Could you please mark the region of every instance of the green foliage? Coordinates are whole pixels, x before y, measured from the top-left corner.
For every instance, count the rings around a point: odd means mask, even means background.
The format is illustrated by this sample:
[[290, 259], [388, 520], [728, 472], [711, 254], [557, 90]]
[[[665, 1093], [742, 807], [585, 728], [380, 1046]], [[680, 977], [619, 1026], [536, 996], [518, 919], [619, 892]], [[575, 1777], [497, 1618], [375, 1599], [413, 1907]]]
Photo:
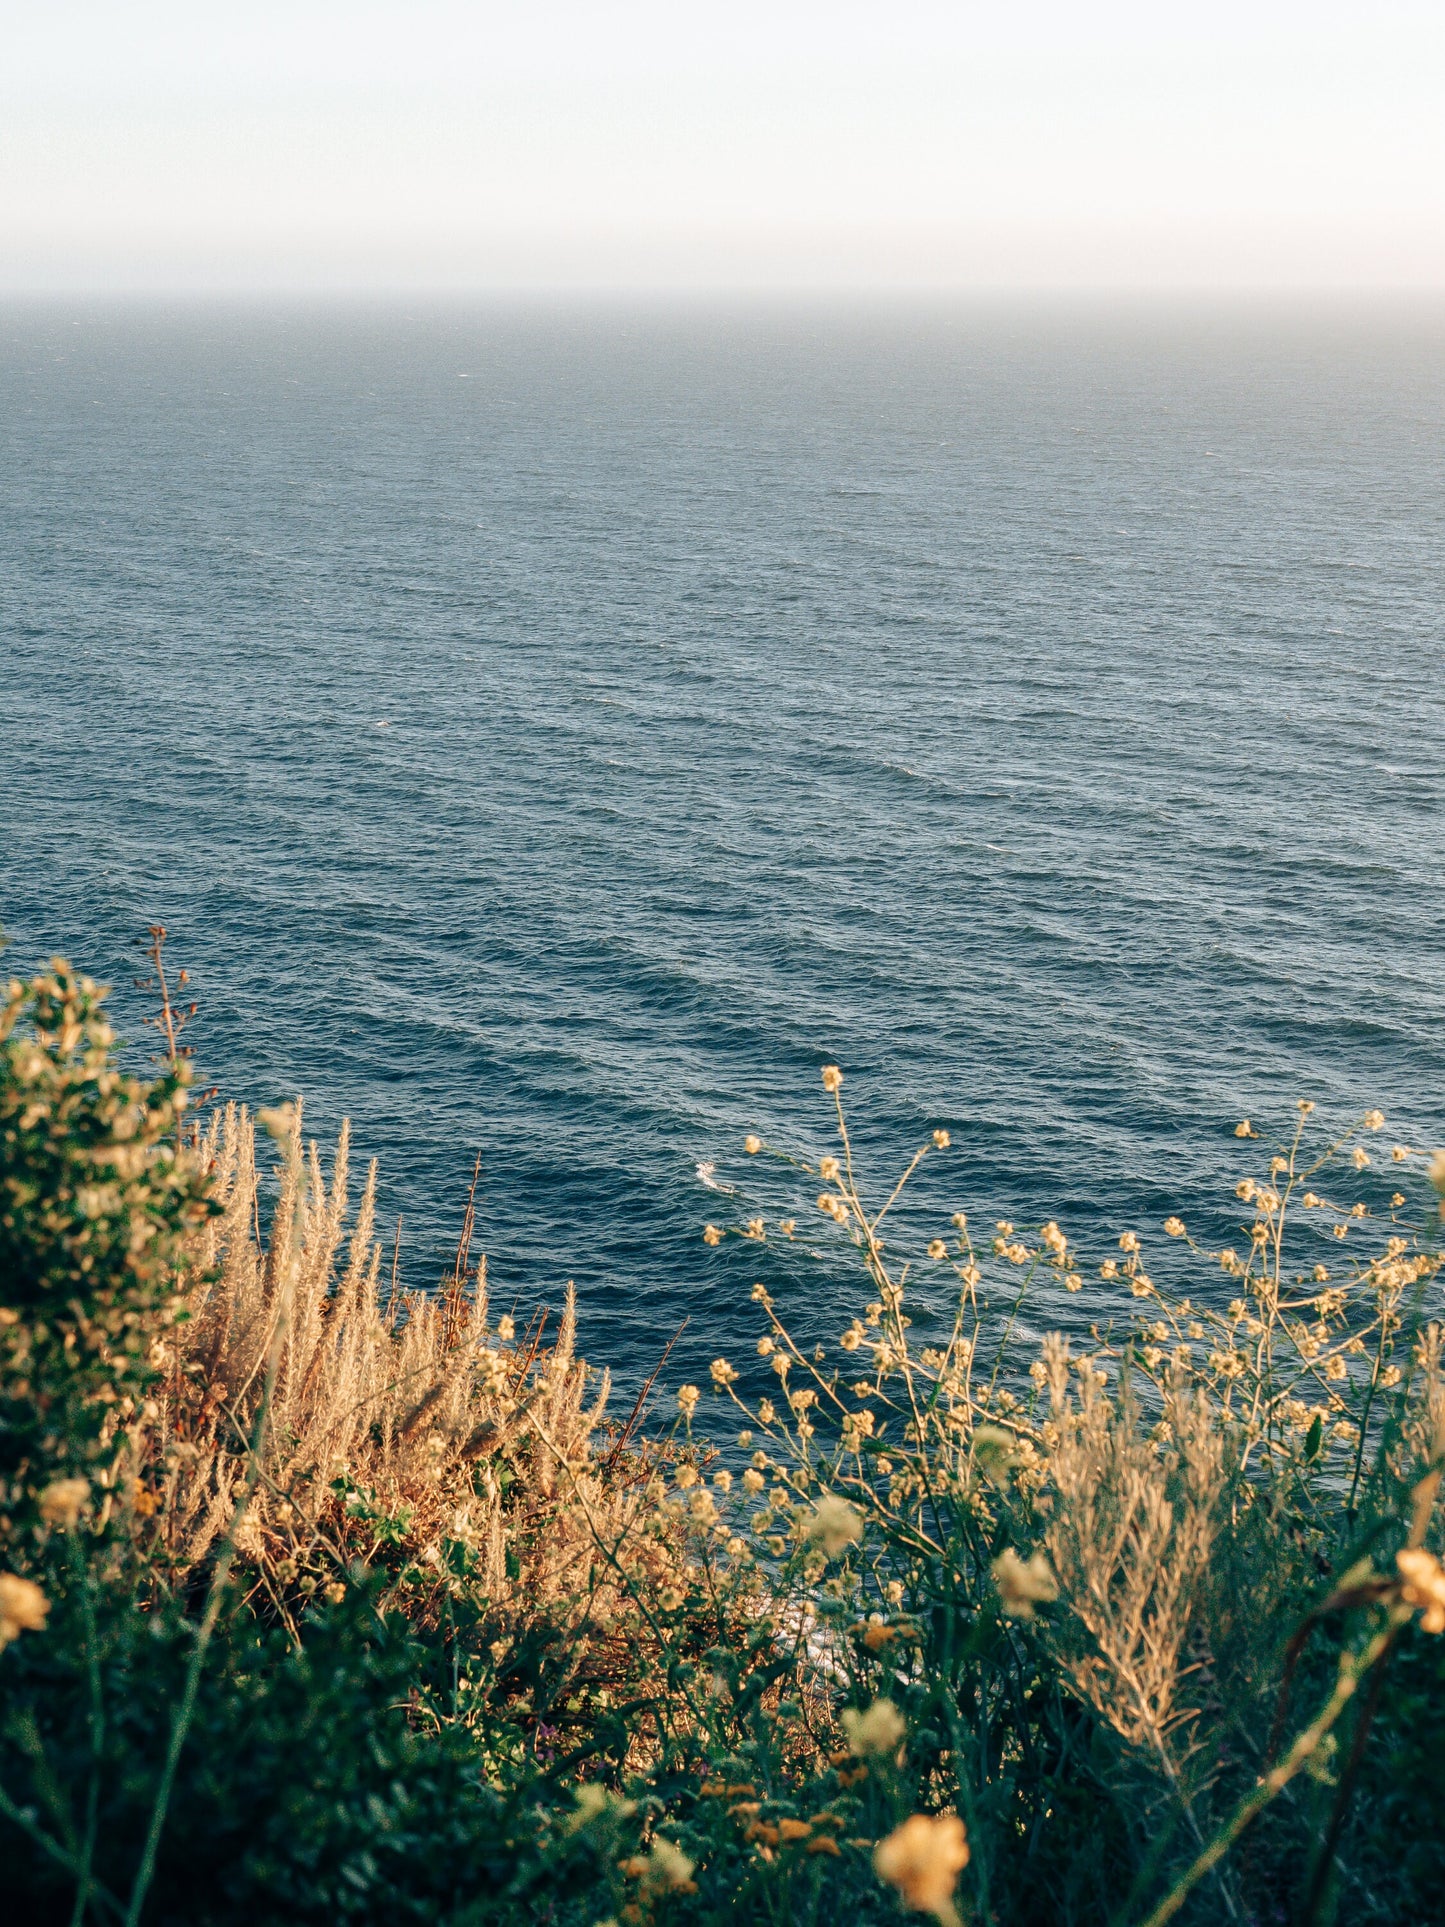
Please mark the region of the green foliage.
[[212, 1210], [204, 1174], [178, 1142], [188, 1071], [180, 1061], [154, 1083], [125, 1076], [112, 1063], [113, 1034], [103, 1016], [98, 988], [56, 959], [51, 970], [28, 983], [10, 982], [0, 1012], [0, 1524], [12, 1534], [32, 1521], [38, 1488], [57, 1473], [82, 1471], [94, 1460], [111, 1428], [143, 1395], [151, 1377], [149, 1353], [155, 1335], [179, 1311], [186, 1237]]
[[[1445, 1359], [1437, 1222], [1410, 1222], [1402, 1190], [1332, 1199], [1305, 1187], [1372, 1167], [1361, 1144], [1305, 1154], [1302, 1129], [1239, 1187], [1246, 1255], [1197, 1248], [1177, 1217], [1162, 1228], [1197, 1282], [1193, 1300], [1151, 1279], [1133, 1231], [1095, 1269], [1054, 1222], [973, 1242], [964, 1213], [910, 1262], [876, 1235], [902, 1188], [865, 1207], [839, 1102], [840, 1157], [789, 1161], [858, 1258], [871, 1302], [830, 1350], [796, 1343], [765, 1286], [755, 1285], [769, 1398], [721, 1358], [710, 1375], [739, 1427], [735, 1450], [702, 1437], [699, 1388], [682, 1386], [672, 1436], [595, 1449], [570, 1327], [549, 1358], [488, 1332], [480, 1277], [467, 1323], [459, 1267], [439, 1310], [418, 1299], [398, 1327], [375, 1320], [370, 1185], [340, 1278], [345, 1198], [290, 1128], [271, 1254], [252, 1244], [254, 1145], [235, 1118], [209, 1176], [180, 1140], [184, 1065], [148, 1085], [119, 1075], [95, 988], [63, 966], [9, 993], [0, 1033], [0, 1458], [12, 1539], [0, 1578], [0, 1828], [8, 1902], [26, 1922], [162, 1927], [427, 1920], [467, 1927], [885, 1927], [909, 1907], [949, 1927], [1200, 1927], [1220, 1921], [1371, 1927], [1434, 1916], [1445, 1872], [1439, 1710], [1445, 1698], [1445, 1579], [1436, 1502], [1445, 1464]], [[1029, 1284], [1079, 1294], [1087, 1271], [1126, 1291], [1136, 1312], [1014, 1352]], [[113, 1490], [124, 1458], [149, 1504], [85, 1510], [76, 1473]], [[163, 1384], [152, 1363], [199, 1275], [208, 1312], [166, 1341]], [[741, 1234], [755, 1247], [796, 1228], [754, 1217]]]

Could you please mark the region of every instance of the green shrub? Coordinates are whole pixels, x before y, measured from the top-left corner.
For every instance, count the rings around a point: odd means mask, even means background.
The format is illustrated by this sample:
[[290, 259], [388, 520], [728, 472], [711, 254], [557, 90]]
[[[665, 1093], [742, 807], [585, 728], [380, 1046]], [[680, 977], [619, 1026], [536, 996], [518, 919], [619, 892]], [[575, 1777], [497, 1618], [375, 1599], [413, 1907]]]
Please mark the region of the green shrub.
[[127, 1077], [113, 1065], [113, 1039], [96, 986], [56, 959], [49, 973], [9, 985], [0, 1012], [0, 1533], [11, 1540], [35, 1522], [41, 1490], [58, 1476], [88, 1474], [152, 1382], [152, 1340], [181, 1308], [186, 1238], [212, 1210], [204, 1173], [179, 1143], [188, 1072], [180, 1061], [154, 1083]]

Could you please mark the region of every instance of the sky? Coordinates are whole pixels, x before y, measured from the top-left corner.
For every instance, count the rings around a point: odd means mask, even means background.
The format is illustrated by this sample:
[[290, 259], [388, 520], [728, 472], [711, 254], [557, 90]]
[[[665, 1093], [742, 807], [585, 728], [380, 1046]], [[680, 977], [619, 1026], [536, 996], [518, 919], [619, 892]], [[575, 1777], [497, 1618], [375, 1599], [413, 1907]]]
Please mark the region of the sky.
[[343, 0], [0, 0], [0, 290], [433, 289], [1445, 289], [1445, 0], [951, 0]]

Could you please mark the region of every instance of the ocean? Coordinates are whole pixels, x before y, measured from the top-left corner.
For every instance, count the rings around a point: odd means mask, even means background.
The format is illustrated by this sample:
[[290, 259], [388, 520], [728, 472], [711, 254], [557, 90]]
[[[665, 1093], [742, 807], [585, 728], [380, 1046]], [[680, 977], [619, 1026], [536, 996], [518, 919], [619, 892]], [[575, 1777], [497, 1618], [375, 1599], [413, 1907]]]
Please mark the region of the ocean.
[[[144, 1061], [137, 939], [161, 920], [201, 1007], [190, 1033], [201, 1078], [250, 1103], [301, 1093], [323, 1143], [349, 1115], [358, 1159], [379, 1158], [383, 1236], [402, 1214], [402, 1275], [424, 1286], [448, 1263], [479, 1151], [478, 1228], [499, 1305], [554, 1305], [576, 1280], [585, 1350], [634, 1381], [686, 1320], [670, 1375], [749, 1345], [760, 1278], [806, 1335], [833, 1336], [867, 1294], [805, 1180], [740, 1148], [746, 1132], [812, 1156], [835, 1147], [819, 1067], [836, 1061], [874, 1197], [935, 1126], [953, 1143], [927, 1159], [892, 1239], [899, 1252], [964, 1208], [978, 1226], [1057, 1218], [1096, 1262], [1132, 1227], [1167, 1269], [1166, 1213], [1217, 1239], [1237, 1225], [1231, 1185], [1259, 1156], [1232, 1134], [1240, 1116], [1287, 1134], [1301, 1097], [1339, 1128], [1378, 1103], [1389, 1145], [1445, 1142], [1445, 981], [1439, 877], [1445, 757], [1445, 310], [1245, 307], [285, 305], [0, 308], [0, 911], [11, 974], [60, 951], [113, 986], [115, 1021]], [[1120, 1309], [1093, 1271], [1085, 1295], [1039, 1294], [1034, 1322], [1079, 1326]], [[796, 1240], [702, 1242], [702, 1228], [795, 1215]], [[1359, 1182], [1372, 1202], [1398, 1179], [1387, 1152]], [[920, 1324], [942, 1298], [919, 1273]]]

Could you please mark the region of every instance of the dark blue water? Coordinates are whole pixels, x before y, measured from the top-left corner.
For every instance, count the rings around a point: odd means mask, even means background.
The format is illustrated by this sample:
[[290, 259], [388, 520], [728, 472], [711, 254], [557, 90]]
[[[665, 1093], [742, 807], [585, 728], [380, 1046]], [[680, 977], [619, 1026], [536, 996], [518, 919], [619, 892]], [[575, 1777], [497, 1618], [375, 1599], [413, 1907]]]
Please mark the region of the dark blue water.
[[926, 1169], [918, 1226], [958, 1206], [1027, 1223], [1054, 1214], [1089, 1244], [1180, 1207], [1198, 1220], [1239, 1169], [1238, 1115], [1287, 1120], [1299, 1095], [1336, 1117], [1378, 1102], [1407, 1143], [1445, 1139], [1445, 983], [1440, 906], [1445, 544], [1445, 315], [1134, 314], [11, 311], [0, 314], [0, 905], [12, 971], [60, 949], [114, 983], [121, 1026], [141, 1038], [132, 941], [163, 919], [203, 1004], [192, 1034], [203, 1074], [251, 1101], [303, 1090], [318, 1130], [350, 1114], [418, 1284], [441, 1267], [481, 1148], [480, 1224], [498, 1290], [530, 1303], [577, 1279], [590, 1351], [635, 1370], [686, 1315], [685, 1364], [742, 1342], [747, 1283], [766, 1275], [806, 1324], [836, 1328], [840, 1267], [821, 1229], [793, 1250], [700, 1243], [701, 1225], [783, 1208], [738, 1147], [745, 1131], [828, 1149], [818, 1066], [836, 1059], [880, 1179], [928, 1127], [948, 1125], [956, 1148]]

